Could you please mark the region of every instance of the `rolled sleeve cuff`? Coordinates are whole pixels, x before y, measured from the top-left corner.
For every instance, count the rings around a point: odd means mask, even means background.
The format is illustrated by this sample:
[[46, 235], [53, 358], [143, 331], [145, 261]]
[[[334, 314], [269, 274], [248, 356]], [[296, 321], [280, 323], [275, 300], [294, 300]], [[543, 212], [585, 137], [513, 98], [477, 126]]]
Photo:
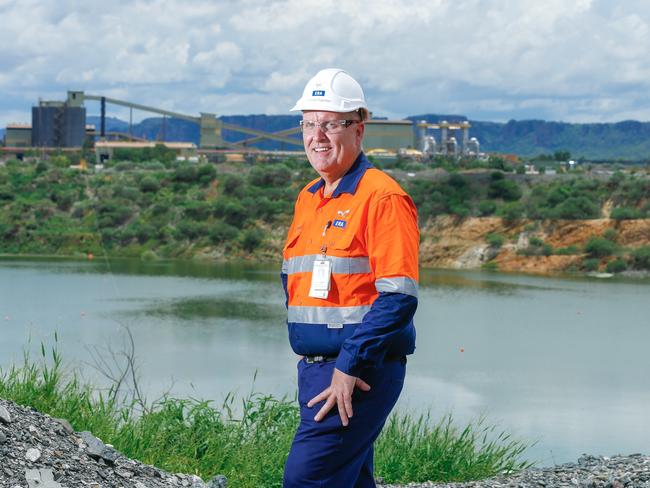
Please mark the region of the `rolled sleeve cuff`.
[[353, 376], [358, 377], [361, 372], [361, 368], [358, 364], [355, 356], [351, 354], [343, 348], [340, 351], [336, 361], [335, 367], [340, 371], [346, 374]]

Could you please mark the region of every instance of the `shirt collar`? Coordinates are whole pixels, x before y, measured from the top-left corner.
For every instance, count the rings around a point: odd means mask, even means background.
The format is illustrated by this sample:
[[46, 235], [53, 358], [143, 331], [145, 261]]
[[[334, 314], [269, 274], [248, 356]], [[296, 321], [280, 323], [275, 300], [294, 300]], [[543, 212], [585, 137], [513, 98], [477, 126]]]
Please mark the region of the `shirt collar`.
[[[372, 164], [368, 160], [362, 150], [358, 157], [348, 171], [343, 177], [331, 196], [332, 198], [336, 197], [345, 192], [354, 195], [361, 179], [367, 169], [372, 168]], [[308, 188], [308, 191], [314, 194], [322, 188], [326, 184], [322, 178]]]

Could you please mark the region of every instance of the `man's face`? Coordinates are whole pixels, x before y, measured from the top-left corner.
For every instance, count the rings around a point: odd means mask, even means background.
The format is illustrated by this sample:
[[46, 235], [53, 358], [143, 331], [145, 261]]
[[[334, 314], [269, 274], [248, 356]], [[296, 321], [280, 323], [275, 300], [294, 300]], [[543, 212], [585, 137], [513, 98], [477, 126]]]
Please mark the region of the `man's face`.
[[364, 132], [364, 126], [357, 112], [343, 113], [320, 111], [304, 111], [303, 120], [323, 123], [328, 121], [341, 120], [352, 120], [359, 121], [335, 133], [331, 132], [325, 132], [317, 125], [313, 131], [303, 131], [303, 140], [306, 153], [310, 163], [320, 176], [329, 179], [337, 179], [344, 175], [356, 159], [361, 149], [361, 143]]

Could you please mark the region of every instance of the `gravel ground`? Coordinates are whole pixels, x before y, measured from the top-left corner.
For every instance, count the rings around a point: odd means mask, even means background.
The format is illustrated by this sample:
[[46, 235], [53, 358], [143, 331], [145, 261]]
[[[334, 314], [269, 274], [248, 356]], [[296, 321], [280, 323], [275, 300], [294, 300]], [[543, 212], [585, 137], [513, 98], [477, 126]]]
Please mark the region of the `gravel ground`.
[[[31, 409], [0, 399], [0, 488], [170, 488], [175, 487], [198, 488], [226, 488], [227, 482], [225, 476], [218, 476], [206, 483], [196, 476], [179, 473], [173, 474], [127, 458], [88, 432], [76, 433], [66, 420], [55, 419]], [[527, 488], [575, 487], [584, 488], [650, 488], [650, 455], [632, 454], [627, 456], [604, 457], [584, 455], [575, 463], [569, 463], [549, 468], [527, 470], [511, 476], [502, 476], [470, 483], [413, 483], [405, 485], [391, 485], [379, 484], [379, 488], [504, 488], [508, 487]]]
[[413, 483], [405, 485], [378, 485], [382, 488], [433, 488], [540, 488], [563, 487], [596, 488], [621, 488], [625, 487], [638, 488], [650, 487], [650, 456], [639, 454], [632, 454], [627, 456], [620, 455], [608, 457], [584, 455], [575, 463], [568, 463], [549, 468], [535, 469], [530, 469], [511, 476], [501, 476], [475, 482], [461, 483]]

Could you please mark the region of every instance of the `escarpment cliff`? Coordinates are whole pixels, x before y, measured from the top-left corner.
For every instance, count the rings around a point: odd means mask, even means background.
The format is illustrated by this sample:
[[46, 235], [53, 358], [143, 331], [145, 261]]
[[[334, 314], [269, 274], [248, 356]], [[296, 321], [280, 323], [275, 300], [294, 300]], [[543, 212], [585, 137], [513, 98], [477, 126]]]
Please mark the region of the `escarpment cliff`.
[[[629, 253], [644, 246], [650, 245], [650, 219], [624, 220], [607, 219], [527, 221], [509, 222], [497, 217], [457, 219], [451, 216], [440, 216], [431, 220], [421, 230], [421, 240], [420, 257], [422, 266], [457, 269], [469, 269], [481, 267], [489, 263], [501, 271], [515, 272], [554, 273], [578, 268], [588, 255], [584, 248], [591, 239], [605, 236], [614, 241], [621, 253]], [[599, 256], [599, 267], [605, 266], [614, 256]]]

